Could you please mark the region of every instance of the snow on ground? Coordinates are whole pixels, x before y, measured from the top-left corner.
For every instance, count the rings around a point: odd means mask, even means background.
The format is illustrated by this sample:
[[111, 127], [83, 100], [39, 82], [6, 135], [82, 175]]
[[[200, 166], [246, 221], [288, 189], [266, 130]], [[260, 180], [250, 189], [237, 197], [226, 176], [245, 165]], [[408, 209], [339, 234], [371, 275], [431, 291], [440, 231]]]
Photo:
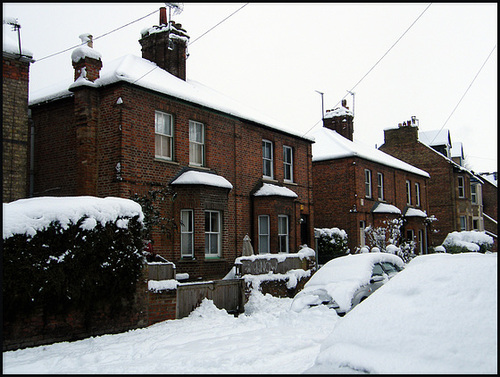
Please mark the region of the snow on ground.
[[345, 316], [323, 344], [314, 366], [306, 373], [317, 373], [346, 372], [346, 368], [377, 374], [476, 374], [497, 373], [497, 254], [464, 253], [460, 254], [438, 254], [419, 256], [414, 259], [398, 274]]
[[351, 368], [378, 373], [475, 373], [497, 373], [497, 254], [466, 253], [462, 254], [436, 254], [417, 257], [407, 264], [406, 268], [341, 319], [334, 311], [320, 305], [297, 313], [290, 309], [292, 299], [253, 293], [243, 313], [237, 318], [215, 307], [211, 301], [206, 300], [189, 317], [162, 322], [146, 328], [113, 335], [106, 335], [73, 342], [66, 342], [3, 353], [4, 374], [63, 374], [72, 373], [105, 374], [109, 373], [130, 374], [167, 373], [240, 374], [357, 373]]
[[114, 335], [106, 335], [69, 343], [65, 342], [3, 353], [3, 371], [7, 374], [65, 374], [69, 373], [98, 374], [116, 373], [123, 374], [173, 373], [177, 374], [192, 373], [228, 373], [237, 374], [256, 373], [299, 373], [312, 366], [321, 343], [332, 330], [339, 318], [334, 311], [321, 306], [303, 313], [296, 313], [288, 310], [291, 302], [289, 298], [278, 298], [258, 293], [253, 295], [245, 307], [245, 313], [236, 318], [215, 307], [211, 301], [207, 300], [186, 318], [162, 322], [149, 327]]

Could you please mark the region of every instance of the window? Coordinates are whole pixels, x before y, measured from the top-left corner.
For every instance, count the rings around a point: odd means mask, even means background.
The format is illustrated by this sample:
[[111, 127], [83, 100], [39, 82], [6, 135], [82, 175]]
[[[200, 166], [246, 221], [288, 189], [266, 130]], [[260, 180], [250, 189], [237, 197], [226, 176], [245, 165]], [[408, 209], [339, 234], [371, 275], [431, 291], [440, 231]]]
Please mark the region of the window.
[[478, 203], [477, 196], [477, 184], [471, 184], [471, 200], [472, 204], [476, 204]]
[[365, 169], [365, 195], [367, 198], [371, 198], [372, 197], [371, 180], [371, 171], [367, 169]]
[[289, 225], [288, 216], [284, 215], [279, 215], [278, 218], [278, 232], [279, 248], [279, 252], [284, 253], [288, 253], [289, 251]]
[[406, 237], [408, 241], [414, 241], [414, 230], [412, 229], [408, 229], [406, 232]]
[[365, 230], [366, 224], [365, 226], [365, 221], [360, 221], [360, 229], [359, 227], [360, 235], [360, 247], [362, 247], [366, 245], [365, 240]]
[[465, 231], [467, 230], [466, 227], [466, 217], [464, 216], [460, 216], [460, 229], [461, 231]]
[[193, 257], [193, 210], [181, 210], [181, 257]]
[[418, 240], [419, 246], [418, 244], [419, 249], [419, 253], [420, 255], [424, 254], [424, 249], [425, 243], [423, 230], [418, 230]]
[[407, 204], [410, 205], [411, 203], [411, 184], [409, 180], [406, 180], [406, 186], [407, 200]]
[[269, 243], [270, 237], [269, 216], [265, 215], [261, 215], [258, 219], [259, 241], [259, 247], [258, 245], [259, 254], [270, 253], [270, 245]]
[[221, 236], [220, 231], [221, 227], [220, 222], [220, 213], [217, 211], [205, 211], [205, 257], [216, 257], [220, 256], [220, 242]]
[[472, 222], [472, 229], [475, 230], [479, 230], [479, 220], [477, 219], [473, 219]]
[[189, 163], [193, 165], [202, 166], [204, 165], [204, 147], [205, 149], [204, 140], [204, 124], [194, 121], [189, 121]]
[[380, 200], [384, 200], [384, 177], [382, 173], [377, 173], [377, 181], [378, 195], [378, 199]]
[[463, 176], [459, 176], [458, 179], [458, 194], [459, 198], [464, 198], [465, 196], [464, 178]]
[[284, 180], [286, 181], [293, 182], [293, 150], [292, 148], [288, 146], [284, 146], [283, 149], [284, 155], [283, 159], [284, 163]]
[[266, 178], [273, 178], [273, 145], [270, 141], [266, 140], [263, 140], [262, 144], [263, 154], [263, 176]]
[[416, 203], [415, 203], [418, 208], [421, 205], [420, 200], [420, 187], [419, 183], [415, 183], [416, 200]]
[[163, 158], [165, 159], [172, 160], [173, 156], [173, 122], [172, 115], [157, 111], [155, 113], [155, 157]]

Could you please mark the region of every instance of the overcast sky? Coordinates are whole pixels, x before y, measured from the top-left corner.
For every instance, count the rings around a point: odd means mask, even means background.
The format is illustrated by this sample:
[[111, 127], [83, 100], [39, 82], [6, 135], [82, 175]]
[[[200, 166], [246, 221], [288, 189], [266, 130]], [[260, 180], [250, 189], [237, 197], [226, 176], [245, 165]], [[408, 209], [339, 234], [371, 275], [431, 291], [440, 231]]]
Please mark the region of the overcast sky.
[[[452, 142], [462, 142], [469, 167], [476, 172], [497, 171], [497, 3], [491, 3], [412, 3], [306, 3], [248, 3], [184, 3], [182, 12], [172, 17], [176, 22], [181, 23], [191, 37], [187, 65], [187, 78], [202, 83], [287, 124], [289, 128], [305, 134], [313, 128], [321, 126], [322, 92], [325, 110], [334, 108], [345, 97], [350, 108], [354, 110], [354, 138], [374, 147], [384, 143], [384, 129], [396, 127], [413, 116], [418, 117], [420, 131], [438, 130], [444, 127], [450, 130]], [[57, 82], [72, 80], [71, 50], [48, 58], [44, 57], [80, 44], [79, 34], [89, 32], [95, 38], [158, 10], [164, 3], [3, 3], [3, 14], [19, 20], [23, 46], [32, 52], [36, 61], [30, 67], [30, 93], [34, 94]], [[102, 55], [103, 64], [126, 54], [141, 56], [139, 40], [141, 30], [158, 24], [159, 16], [156, 12], [150, 16], [96, 40], [93, 47]], [[4, 25], [4, 35], [18, 37], [9, 25]], [[233, 16], [215, 26], [236, 11]]]

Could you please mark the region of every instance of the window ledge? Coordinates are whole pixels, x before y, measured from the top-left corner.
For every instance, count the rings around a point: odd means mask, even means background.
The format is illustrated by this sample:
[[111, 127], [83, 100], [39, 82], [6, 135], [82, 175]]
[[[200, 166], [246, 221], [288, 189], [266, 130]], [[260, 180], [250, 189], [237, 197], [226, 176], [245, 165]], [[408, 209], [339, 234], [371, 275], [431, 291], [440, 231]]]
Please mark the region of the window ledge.
[[162, 163], [166, 163], [174, 165], [178, 165], [180, 164], [176, 161], [170, 160], [155, 156], [154, 161]]

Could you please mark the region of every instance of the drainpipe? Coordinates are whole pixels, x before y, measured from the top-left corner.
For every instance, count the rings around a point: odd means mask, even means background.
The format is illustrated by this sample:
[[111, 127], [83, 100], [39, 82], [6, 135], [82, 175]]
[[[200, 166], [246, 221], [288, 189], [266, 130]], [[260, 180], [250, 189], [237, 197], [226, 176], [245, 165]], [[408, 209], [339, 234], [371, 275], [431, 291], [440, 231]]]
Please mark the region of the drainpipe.
[[28, 109], [28, 122], [31, 128], [30, 141], [30, 162], [29, 185], [29, 197], [33, 197], [34, 193], [34, 158], [35, 136], [35, 129], [34, 122], [32, 118], [32, 113], [31, 109]]

